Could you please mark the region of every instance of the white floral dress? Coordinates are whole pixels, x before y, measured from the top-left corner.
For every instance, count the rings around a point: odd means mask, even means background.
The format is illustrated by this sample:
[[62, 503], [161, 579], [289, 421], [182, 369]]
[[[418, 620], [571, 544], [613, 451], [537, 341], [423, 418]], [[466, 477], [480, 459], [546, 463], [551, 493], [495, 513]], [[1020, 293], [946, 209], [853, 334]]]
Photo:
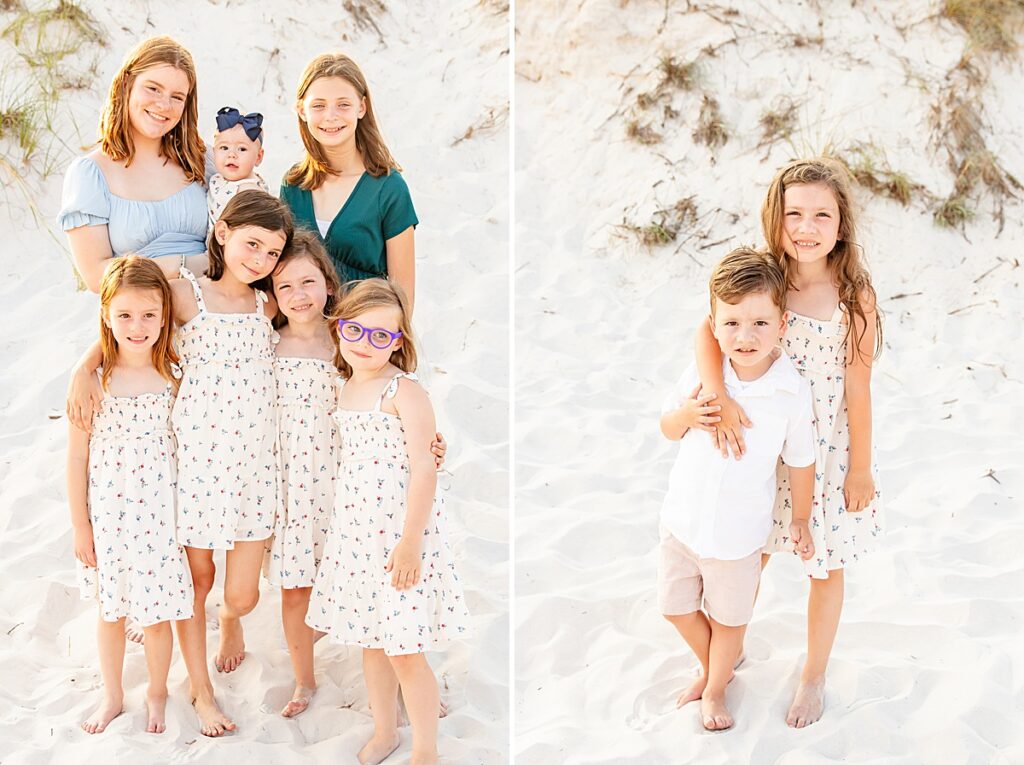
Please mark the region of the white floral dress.
[[207, 311], [200, 288], [193, 274], [183, 267], [182, 276], [191, 282], [199, 308], [198, 315], [178, 329], [177, 342], [185, 372], [171, 418], [178, 443], [178, 539], [184, 546], [207, 549], [233, 549], [235, 541], [266, 540], [273, 532], [277, 504], [276, 405], [272, 344], [276, 335], [261, 306], [268, 298], [255, 289], [253, 313], [215, 313]]
[[279, 499], [274, 538], [269, 542], [263, 573], [271, 584], [285, 588], [312, 587], [321, 559], [334, 507], [334, 486], [337, 475], [340, 446], [337, 424], [332, 416], [336, 407], [338, 372], [332, 362], [316, 358], [276, 357], [274, 363], [277, 391], [278, 423]]
[[306, 624], [329, 634], [333, 642], [384, 650], [389, 656], [432, 651], [468, 633], [470, 620], [447, 535], [443, 499], [438, 489], [423, 537], [421, 581], [413, 588], [400, 591], [391, 586], [391, 574], [383, 570], [394, 548], [401, 539], [406, 510], [409, 464], [403, 428], [399, 416], [381, 411], [382, 398], [395, 396], [401, 376], [415, 381], [415, 375], [400, 373], [389, 382], [372, 411], [336, 411], [342, 442], [341, 469], [336, 487], [335, 510], [323, 557], [312, 592]]
[[90, 568], [78, 563], [79, 588], [83, 599], [97, 599], [105, 622], [127, 617], [142, 626], [190, 618], [193, 613], [193, 586], [185, 554], [175, 535], [175, 448], [169, 420], [174, 399], [169, 385], [162, 393], [131, 396], [106, 396], [94, 418], [89, 443], [88, 504], [98, 568]]
[[[782, 345], [796, 368], [811, 383], [816, 439], [815, 479], [809, 524], [816, 555], [804, 563], [805, 573], [814, 578], [827, 578], [828, 571], [846, 567], [877, 547], [882, 535], [882, 506], [877, 467], [872, 457], [872, 474], [876, 491], [874, 500], [861, 513], [846, 512], [844, 487], [849, 461], [850, 437], [845, 393], [846, 349], [845, 335], [847, 323], [842, 309], [838, 305], [831, 319], [822, 321], [791, 312]], [[793, 543], [789, 535], [792, 507], [789, 483], [785, 468], [781, 464], [778, 473], [778, 491], [773, 516], [773, 528], [764, 552], [793, 551]]]

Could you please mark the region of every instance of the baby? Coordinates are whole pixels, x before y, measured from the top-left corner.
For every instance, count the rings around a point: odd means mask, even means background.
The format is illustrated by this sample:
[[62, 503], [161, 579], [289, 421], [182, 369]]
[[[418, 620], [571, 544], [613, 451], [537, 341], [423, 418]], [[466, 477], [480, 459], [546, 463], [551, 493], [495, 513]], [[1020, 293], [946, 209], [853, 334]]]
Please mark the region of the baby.
[[745, 629], [751, 617], [761, 572], [761, 552], [771, 530], [777, 484], [776, 471], [780, 456], [788, 469], [793, 505], [790, 533], [799, 556], [807, 560], [815, 554], [808, 525], [811, 507], [815, 456], [811, 389], [777, 345], [785, 329], [786, 279], [773, 256], [742, 247], [728, 254], [713, 270], [710, 282], [711, 327], [723, 353], [723, 376], [729, 394], [740, 402], [755, 424], [748, 435], [748, 451], [742, 460], [725, 459], [708, 439], [689, 433], [691, 429], [714, 430], [718, 406], [712, 403], [713, 395], [700, 393], [696, 367], [692, 363], [662, 407], [661, 430], [669, 440], [682, 440], [662, 509], [658, 569], [658, 601], [662, 613], [689, 645], [702, 665], [702, 676], [679, 697], [678, 705], [701, 699], [701, 720], [707, 730], [724, 730], [734, 724], [725, 702], [725, 691], [741, 649]]
[[249, 189], [259, 189], [270, 193], [264, 179], [254, 170], [263, 160], [263, 115], [258, 113], [243, 115], [234, 107], [224, 107], [219, 110], [216, 117], [217, 129], [214, 142], [214, 161], [217, 171], [209, 180], [208, 205], [211, 226], [216, 223], [229, 200], [239, 191]]

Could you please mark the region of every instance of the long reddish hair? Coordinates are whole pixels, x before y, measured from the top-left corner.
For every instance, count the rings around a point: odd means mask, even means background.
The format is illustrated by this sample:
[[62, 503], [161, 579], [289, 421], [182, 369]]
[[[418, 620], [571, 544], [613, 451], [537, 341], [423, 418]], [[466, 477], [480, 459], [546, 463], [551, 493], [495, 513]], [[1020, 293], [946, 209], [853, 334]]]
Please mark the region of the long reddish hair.
[[205, 183], [205, 146], [198, 129], [196, 71], [192, 57], [184, 47], [168, 36], [159, 36], [144, 40], [128, 53], [111, 83], [99, 128], [101, 149], [105, 155], [115, 161], [123, 161], [128, 168], [134, 159], [135, 147], [131, 133], [128, 109], [129, 94], [139, 74], [160, 65], [169, 65], [183, 72], [188, 79], [189, 87], [182, 115], [177, 124], [161, 138], [161, 154], [182, 168], [189, 182]]
[[101, 311], [100, 324], [100, 339], [102, 355], [101, 385], [105, 391], [118, 360], [118, 345], [111, 329], [108, 325], [110, 304], [115, 295], [123, 289], [134, 289], [158, 292], [160, 297], [164, 322], [157, 341], [152, 348], [152, 363], [154, 368], [177, 389], [179, 381], [174, 377], [172, 365], [176, 365], [179, 359], [172, 342], [173, 330], [173, 307], [171, 289], [168, 281], [158, 265], [150, 259], [139, 256], [130, 255], [112, 259], [106, 269], [99, 290]]

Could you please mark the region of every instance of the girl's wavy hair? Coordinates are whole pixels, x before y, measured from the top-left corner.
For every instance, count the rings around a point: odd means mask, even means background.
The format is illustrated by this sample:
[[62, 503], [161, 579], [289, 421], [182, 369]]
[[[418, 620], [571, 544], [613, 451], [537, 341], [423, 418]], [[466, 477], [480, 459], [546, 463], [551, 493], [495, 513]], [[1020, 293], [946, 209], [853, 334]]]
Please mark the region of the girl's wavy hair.
[[[303, 72], [297, 92], [296, 110], [300, 111], [307, 91], [315, 80], [325, 77], [337, 77], [349, 82], [365, 102], [366, 110], [356, 127], [355, 140], [367, 172], [374, 177], [389, 174], [391, 170], [402, 171], [400, 167], [389, 151], [378, 128], [368, 87], [363, 74], [354, 61], [346, 55], [337, 53], [320, 55], [311, 61]], [[298, 116], [299, 132], [306, 151], [304, 158], [289, 170], [285, 179], [286, 184], [313, 191], [323, 185], [329, 175], [337, 175], [330, 167], [326, 153], [312, 135], [305, 121]]]
[[822, 184], [829, 188], [835, 197], [839, 214], [838, 238], [835, 247], [827, 257], [831, 271], [838, 283], [840, 302], [848, 319], [845, 342], [853, 341], [857, 358], [861, 357], [860, 342], [866, 329], [865, 303], [874, 308], [875, 336], [874, 359], [880, 355], [882, 346], [882, 321], [870, 275], [863, 261], [863, 249], [857, 241], [856, 228], [856, 214], [852, 198], [852, 179], [849, 171], [843, 163], [830, 157], [816, 157], [791, 161], [777, 172], [771, 182], [761, 210], [762, 227], [769, 252], [780, 262], [788, 286], [793, 290], [792, 266], [785, 250], [785, 190], [794, 185]]
[[154, 291], [159, 294], [162, 309], [163, 322], [158, 339], [152, 348], [152, 362], [155, 369], [177, 389], [180, 382], [174, 377], [172, 365], [176, 365], [179, 360], [173, 344], [173, 308], [171, 288], [167, 279], [157, 264], [150, 259], [133, 254], [112, 259], [106, 269], [100, 285], [100, 338], [102, 357], [101, 386], [106, 391], [113, 370], [118, 360], [119, 349], [112, 330], [108, 325], [111, 300], [122, 290], [127, 289]]
[[198, 129], [196, 73], [192, 57], [186, 49], [170, 37], [158, 36], [143, 41], [128, 53], [111, 83], [99, 127], [101, 151], [113, 160], [125, 162], [125, 167], [130, 167], [135, 155], [135, 147], [131, 132], [128, 105], [129, 95], [138, 76], [149, 69], [162, 65], [169, 65], [183, 72], [188, 79], [189, 87], [181, 117], [175, 126], [161, 138], [161, 154], [182, 168], [189, 182], [205, 183], [205, 146]]
[[[279, 273], [288, 263], [305, 258], [311, 261], [323, 275], [327, 289], [327, 299], [323, 310], [323, 314], [332, 338], [334, 349], [333, 363], [340, 369], [339, 335], [337, 321], [329, 318], [334, 314], [342, 292], [342, 287], [335, 268], [318, 236], [307, 229], [300, 228], [295, 230], [290, 245], [283, 251], [271, 278]], [[280, 308], [273, 324], [278, 329], [289, 322]]]
[[[409, 304], [404, 290], [395, 283], [379, 278], [373, 278], [364, 280], [347, 282], [342, 289], [342, 294], [335, 310], [329, 318], [336, 328], [339, 319], [351, 319], [364, 312], [379, 307], [388, 307], [397, 308], [399, 312], [399, 321], [398, 330], [402, 333], [401, 346], [392, 352], [389, 361], [403, 371], [409, 373], [415, 372], [417, 365], [417, 356], [410, 318]], [[352, 367], [341, 357], [340, 350], [335, 356], [335, 362], [342, 377], [347, 380], [352, 374]]]
[[[294, 235], [294, 227], [291, 212], [285, 204], [275, 197], [261, 190], [255, 189], [247, 189], [234, 195], [225, 207], [217, 223], [223, 223], [230, 229], [246, 226], [257, 227], [268, 231], [284, 233], [286, 241], [282, 250], [282, 255], [288, 250]], [[216, 238], [216, 223], [208, 235], [207, 245], [209, 264], [207, 274], [212, 281], [217, 281], [223, 276], [225, 268], [224, 247]], [[253, 288], [266, 290], [271, 289], [269, 276], [252, 283]]]

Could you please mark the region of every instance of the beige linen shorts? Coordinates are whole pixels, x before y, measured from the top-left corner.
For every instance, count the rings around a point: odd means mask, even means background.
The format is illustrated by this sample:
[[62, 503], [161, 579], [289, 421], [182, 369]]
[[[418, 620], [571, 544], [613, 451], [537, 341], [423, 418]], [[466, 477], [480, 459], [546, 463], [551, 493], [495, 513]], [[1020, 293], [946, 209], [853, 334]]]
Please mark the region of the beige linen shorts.
[[723, 560], [699, 557], [696, 553], [673, 536], [665, 527], [661, 525], [658, 561], [658, 603], [663, 615], [684, 615], [700, 610], [703, 601], [704, 610], [716, 621], [726, 626], [741, 626], [750, 622], [761, 571], [761, 550], [737, 560]]

